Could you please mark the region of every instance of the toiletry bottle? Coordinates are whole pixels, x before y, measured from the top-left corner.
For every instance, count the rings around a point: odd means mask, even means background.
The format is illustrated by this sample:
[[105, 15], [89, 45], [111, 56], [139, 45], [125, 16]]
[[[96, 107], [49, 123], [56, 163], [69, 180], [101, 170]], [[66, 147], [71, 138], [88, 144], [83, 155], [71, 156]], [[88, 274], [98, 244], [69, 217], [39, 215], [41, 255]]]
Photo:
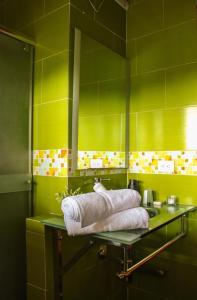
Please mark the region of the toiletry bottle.
[[139, 181], [137, 180], [133, 180], [129, 179], [128, 189], [133, 189], [139, 192]]

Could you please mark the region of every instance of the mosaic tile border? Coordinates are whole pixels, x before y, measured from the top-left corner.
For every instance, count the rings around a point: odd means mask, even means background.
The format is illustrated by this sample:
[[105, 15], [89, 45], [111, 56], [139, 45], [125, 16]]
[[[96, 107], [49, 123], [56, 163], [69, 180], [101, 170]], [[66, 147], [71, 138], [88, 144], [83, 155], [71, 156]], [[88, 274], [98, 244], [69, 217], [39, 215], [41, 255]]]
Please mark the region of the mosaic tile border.
[[71, 157], [71, 151], [67, 149], [52, 149], [48, 150], [34, 150], [33, 153], [33, 175], [46, 176], [53, 176], [64, 177], [68, 176], [68, 157]]
[[[73, 176], [71, 177], [80, 176], [85, 176], [104, 175], [126, 173], [127, 170], [124, 167], [124, 161], [125, 152], [99, 151], [79, 151], [78, 160], [79, 169], [73, 172], [71, 169], [71, 149], [49, 149], [47, 150], [33, 150], [33, 175], [44, 176], [53, 176], [62, 177]], [[94, 168], [92, 164], [90, 163], [94, 164]], [[96, 165], [99, 167], [95, 167]], [[102, 167], [103, 168], [97, 168]]]
[[[73, 172], [71, 169], [71, 149], [51, 149], [49, 150], [37, 150], [33, 151], [33, 175], [65, 177], [70, 176], [74, 177], [77, 176], [85, 176], [104, 175], [126, 173], [127, 171], [124, 167], [124, 152], [98, 151], [79, 151], [79, 169]], [[153, 151], [129, 152], [129, 167], [128, 172], [131, 173], [158, 174], [185, 175], [197, 175], [197, 150], [189, 151], [183, 151]], [[103, 167], [99, 169], [100, 165]]]
[[125, 152], [115, 151], [78, 151], [78, 168], [80, 169], [99, 168], [124, 168], [125, 166]]
[[130, 152], [129, 157], [129, 172], [132, 173], [159, 174], [185, 175], [197, 175], [197, 150], [191, 151], [183, 151], [154, 151], [134, 152]]

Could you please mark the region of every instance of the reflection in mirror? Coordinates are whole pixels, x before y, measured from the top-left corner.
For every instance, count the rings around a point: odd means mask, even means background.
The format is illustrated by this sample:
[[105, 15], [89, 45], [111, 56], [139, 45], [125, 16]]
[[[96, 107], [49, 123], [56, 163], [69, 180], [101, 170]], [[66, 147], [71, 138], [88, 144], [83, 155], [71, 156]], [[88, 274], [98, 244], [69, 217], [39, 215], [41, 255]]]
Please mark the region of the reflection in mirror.
[[[128, 102], [129, 92], [128, 60], [109, 49], [98, 42], [92, 39], [77, 29], [75, 37], [74, 84], [73, 96], [74, 100], [73, 111], [73, 134], [77, 135], [78, 131], [78, 136], [72, 137], [75, 142], [74, 146], [76, 151], [75, 159], [77, 160], [77, 169], [98, 168], [126, 168], [126, 163], [125, 156], [127, 148], [127, 141], [126, 137], [127, 125], [127, 118], [126, 114]], [[74, 128], [77, 123], [78, 129]]]

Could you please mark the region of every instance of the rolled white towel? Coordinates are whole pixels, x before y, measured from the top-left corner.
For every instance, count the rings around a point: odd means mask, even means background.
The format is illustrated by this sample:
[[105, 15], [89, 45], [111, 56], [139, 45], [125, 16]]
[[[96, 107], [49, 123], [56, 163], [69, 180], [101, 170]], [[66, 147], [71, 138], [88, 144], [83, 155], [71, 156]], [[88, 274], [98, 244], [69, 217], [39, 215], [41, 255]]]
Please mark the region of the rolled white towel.
[[80, 222], [77, 222], [67, 218], [64, 218], [67, 231], [68, 235], [71, 236], [80, 235], [84, 235], [102, 232], [111, 231], [116, 231], [133, 229], [142, 228], [148, 228], [149, 215], [145, 209], [141, 207], [137, 207], [137, 208], [128, 209], [117, 213], [110, 216], [104, 219], [90, 225], [82, 228]]
[[61, 208], [64, 214], [65, 218], [79, 222], [80, 222], [82, 227], [84, 227], [94, 223], [111, 215], [120, 211], [125, 210], [131, 208], [137, 207], [140, 205], [141, 197], [137, 191], [129, 189], [123, 189], [121, 190], [102, 191], [95, 193], [95, 192], [72, 196], [63, 199]]

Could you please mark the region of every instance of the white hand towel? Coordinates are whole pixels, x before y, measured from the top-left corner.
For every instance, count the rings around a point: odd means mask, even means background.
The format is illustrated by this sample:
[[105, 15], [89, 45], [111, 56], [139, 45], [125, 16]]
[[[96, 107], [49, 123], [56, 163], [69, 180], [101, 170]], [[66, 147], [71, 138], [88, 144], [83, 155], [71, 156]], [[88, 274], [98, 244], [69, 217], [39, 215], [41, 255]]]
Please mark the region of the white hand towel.
[[65, 221], [66, 228], [69, 236], [82, 235], [84, 235], [96, 233], [110, 231], [116, 231], [133, 229], [142, 228], [148, 228], [149, 215], [145, 209], [141, 207], [137, 207], [119, 212], [97, 222], [83, 228], [81, 227], [81, 223], [79, 222], [74, 221], [65, 217], [64, 219]]
[[81, 226], [84, 227], [94, 223], [111, 215], [120, 211], [131, 208], [137, 207], [140, 205], [141, 197], [137, 191], [129, 189], [123, 189], [121, 190], [117, 190], [105, 191], [94, 193], [95, 192], [80, 195], [72, 196], [63, 199], [61, 207], [65, 217], [67, 218], [81, 223]]
[[104, 197], [108, 205], [108, 209], [109, 215], [113, 214], [117, 212], [131, 208], [134, 208], [139, 206], [141, 201], [141, 197], [139, 193], [135, 190], [129, 189], [122, 189], [118, 190], [104, 190], [97, 192], [99, 194]]

